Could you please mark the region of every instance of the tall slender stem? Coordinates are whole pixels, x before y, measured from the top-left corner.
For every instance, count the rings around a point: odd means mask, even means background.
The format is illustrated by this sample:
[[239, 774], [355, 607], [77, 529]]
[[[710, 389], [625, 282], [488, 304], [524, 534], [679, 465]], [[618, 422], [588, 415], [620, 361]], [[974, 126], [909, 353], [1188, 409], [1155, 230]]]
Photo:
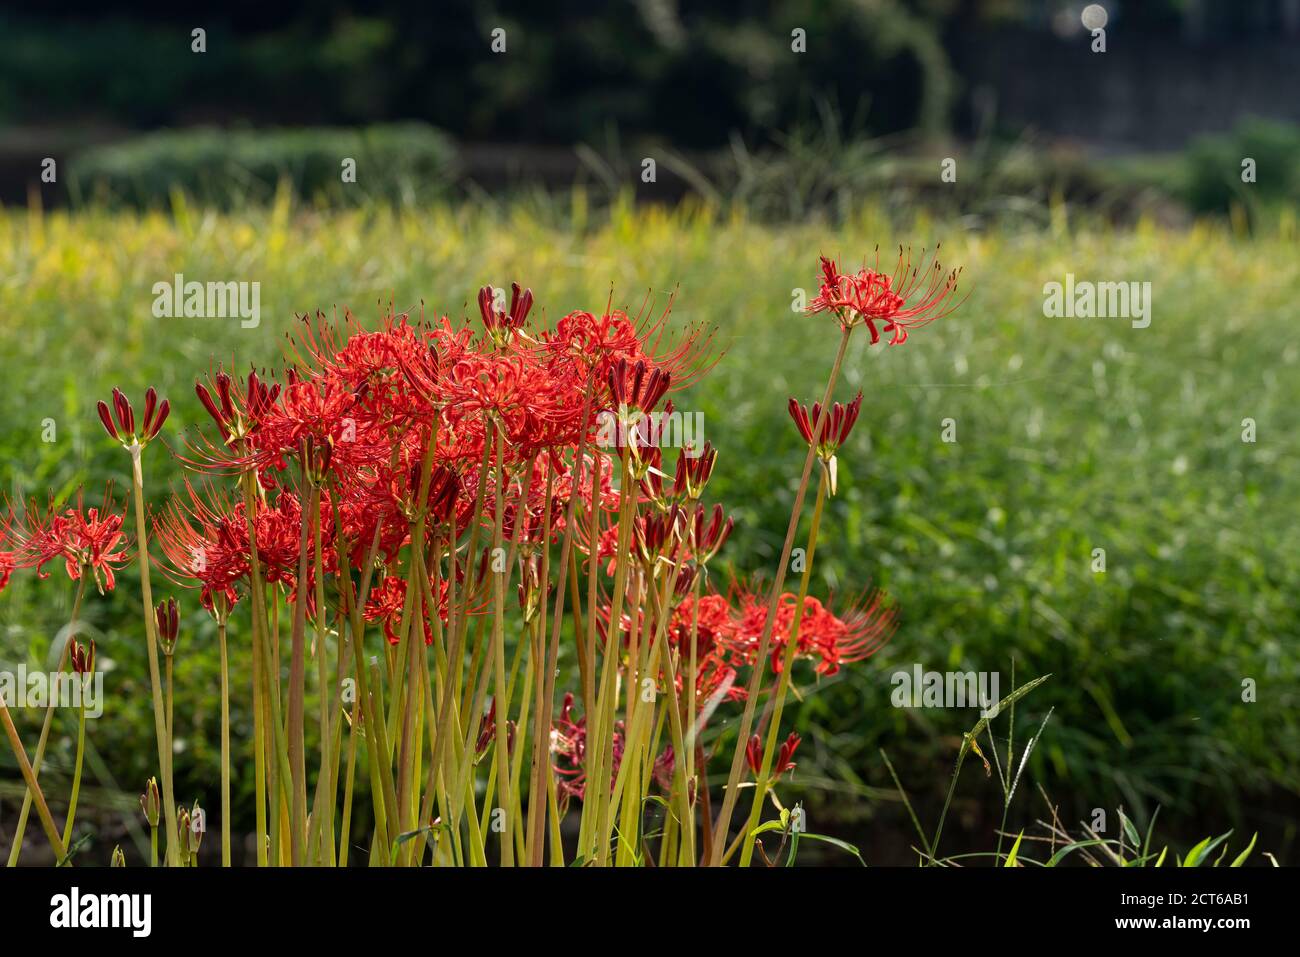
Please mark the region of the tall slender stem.
[[77, 747], [74, 768], [74, 773], [62, 840], [65, 846], [70, 844], [78, 801], [82, 775], [85, 746], [86, 718], [84, 698], [86, 681], [90, 680], [90, 676], [77, 675], [77, 680], [83, 683], [82, 694], [78, 709], [79, 714]]
[[[79, 574], [67, 632], [55, 674], [61, 674], [67, 662], [70, 645], [76, 634], [76, 625], [87, 582], [90, 576], [89, 569], [83, 567]], [[32, 791], [28, 788], [25, 792], [7, 865], [12, 868], [17, 865], [22, 848], [26, 826], [33, 800]], [[52, 722], [56, 698], [51, 696], [47, 706], [32, 765], [34, 776], [39, 777]]]
[[150, 560], [144, 511], [141, 448], [138, 444], [130, 447], [133, 469], [133, 501], [136, 523], [143, 606], [160, 772], [162, 776], [163, 808], [166, 819], [166, 859], [169, 866], [179, 866], [177, 819], [172, 773], [172, 756], [167, 750], [168, 739], [159, 671], [158, 650], [150, 577]]
[[[792, 677], [793, 667], [799, 644], [797, 638], [810, 583], [819, 530], [829, 483], [827, 473], [823, 470], [819, 482], [807, 543], [805, 561], [799, 591], [790, 626], [776, 693], [768, 702], [764, 715], [770, 712], [765, 746], [754, 790], [754, 798], [744, 832], [747, 836], [758, 826], [763, 804], [770, 781], [769, 777], [779, 734], [784, 705]], [[755, 844], [746, 838], [741, 848], [740, 866], [749, 867]]]
[[[738, 797], [741, 772], [744, 764], [745, 747], [752, 728], [756, 703], [761, 689], [772, 632], [805, 496], [816, 453], [815, 448], [810, 444], [793, 505], [780, 560], [773, 584], [763, 631], [755, 657], [723, 801], [714, 830], [708, 862], [721, 866], [728, 836], [731, 817]], [[845, 326], [822, 399], [820, 413], [812, 435], [819, 435], [827, 417], [831, 397], [841, 368], [853, 327]]]
[[218, 633], [220, 657], [221, 701], [221, 839], [222, 867], [231, 867], [231, 781], [230, 736], [229, 680], [227, 645], [227, 626], [224, 612], [218, 620]]

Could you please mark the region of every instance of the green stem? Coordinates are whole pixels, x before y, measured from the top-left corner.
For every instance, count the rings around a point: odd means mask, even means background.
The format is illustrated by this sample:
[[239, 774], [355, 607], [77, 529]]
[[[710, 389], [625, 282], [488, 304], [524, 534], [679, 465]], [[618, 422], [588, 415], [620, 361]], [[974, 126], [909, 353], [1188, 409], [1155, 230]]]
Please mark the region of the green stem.
[[0, 720], [3, 724], [13, 752], [29, 790], [33, 794], [38, 816], [47, 837], [56, 854], [56, 858], [61, 864], [67, 856], [65, 846], [57, 830], [45, 799], [30, 765], [6, 703], [0, 694]]
[[150, 580], [150, 563], [147, 532], [144, 514], [143, 487], [140, 445], [132, 445], [130, 449], [133, 468], [133, 501], [136, 523], [143, 607], [159, 763], [162, 777], [163, 803], [167, 830], [166, 859], [169, 866], [179, 866], [176, 805], [174, 798], [172, 771], [172, 756], [166, 749], [168, 740], [158, 661], [158, 645]]
[[[61, 674], [67, 662], [69, 647], [76, 634], [76, 624], [90, 570], [83, 567], [79, 575], [65, 642], [60, 656], [56, 674]], [[28, 788], [25, 792], [7, 864], [11, 868], [17, 865], [22, 848], [25, 830], [33, 800], [33, 793]], [[33, 757], [33, 774], [38, 777], [42, 764], [52, 723], [56, 697], [51, 696], [47, 706], [36, 750]]]
[[218, 631], [220, 658], [221, 698], [221, 837], [222, 867], [231, 867], [231, 776], [230, 741], [229, 678], [227, 644], [227, 627], [224, 614], [218, 621]]
[[[765, 669], [764, 664], [769, 652], [771, 635], [797, 529], [816, 452], [814, 446], [810, 444], [793, 505], [780, 559], [773, 584], [763, 631], [756, 654], [734, 750], [722, 807], [713, 830], [713, 839], [709, 854], [709, 863], [721, 864], [729, 832], [731, 818], [738, 798], [741, 773], [745, 762], [745, 746], [753, 724], [756, 702], [760, 692]], [[821, 412], [813, 430], [814, 437], [821, 433], [828, 415], [830, 401], [854, 326], [844, 328], [821, 402]]]
[[74, 773], [69, 802], [69, 806], [62, 839], [65, 846], [70, 843], [78, 800], [82, 774], [85, 744], [86, 718], [84, 700], [84, 683], [89, 676], [79, 676], [77, 678], [83, 682], [83, 693], [81, 702], [79, 706], [79, 723], [77, 748], [74, 767]]
[[[778, 740], [784, 705], [792, 678], [793, 667], [798, 648], [798, 634], [805, 602], [809, 589], [814, 557], [829, 480], [824, 469], [820, 479], [810, 527], [800, 589], [791, 622], [776, 693], [767, 705], [770, 714], [764, 751], [754, 790], [753, 803], [744, 832], [747, 836], [758, 826], [769, 783], [769, 777]], [[749, 867], [754, 850], [754, 842], [746, 838], [741, 848], [740, 867]], [[759, 666], [765, 667], [765, 662], [760, 662]]]

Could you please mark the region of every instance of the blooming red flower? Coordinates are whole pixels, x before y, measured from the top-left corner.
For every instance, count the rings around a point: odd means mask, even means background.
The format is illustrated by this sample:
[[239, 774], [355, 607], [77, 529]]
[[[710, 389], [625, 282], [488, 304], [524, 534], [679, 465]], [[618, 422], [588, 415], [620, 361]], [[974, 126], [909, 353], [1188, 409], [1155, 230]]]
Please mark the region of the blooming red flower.
[[[191, 588], [196, 581], [200, 588], [200, 602], [205, 609], [215, 612], [214, 600], [220, 599], [228, 610], [238, 601], [235, 585], [248, 576], [250, 565], [247, 529], [241, 504], [237, 509], [218, 494], [209, 492], [209, 502], [187, 481], [185, 485], [188, 503], [174, 497], [154, 523], [153, 532], [166, 560], [159, 568], [172, 580]], [[164, 624], [170, 625], [170, 611], [165, 620], [159, 616], [160, 633]]]
[[59, 509], [52, 500], [43, 513], [32, 503], [27, 510], [24, 527], [18, 535], [17, 567], [35, 567], [39, 577], [48, 578], [43, 566], [61, 557], [70, 580], [79, 580], [83, 571], [90, 571], [99, 592], [112, 591], [115, 586], [115, 571], [129, 561], [126, 537], [122, 531], [124, 512], [112, 502], [111, 489], [107, 489], [101, 506], [86, 508], [79, 490], [75, 506]]
[[842, 274], [833, 260], [821, 256], [822, 280], [819, 293], [808, 306], [809, 315], [828, 311], [835, 314], [845, 330], [864, 322], [871, 333], [871, 344], [876, 344], [881, 337], [876, 325], [881, 322], [884, 331], [893, 333], [889, 345], [903, 344], [909, 330], [943, 317], [961, 304], [952, 300], [956, 290], [960, 269], [945, 273], [936, 259], [923, 251], [915, 265], [910, 251], [900, 247], [898, 261], [892, 275], [865, 266], [855, 274]]
[[[586, 760], [587, 756], [587, 716], [575, 719], [572, 714], [575, 698], [571, 692], [565, 693], [560, 711], [552, 725], [550, 748], [555, 758], [553, 770], [557, 776], [557, 791], [562, 804], [566, 804], [571, 797], [584, 799], [587, 786]], [[613, 758], [608, 787], [613, 789], [624, 752], [624, 725], [621, 720], [615, 723], [613, 738]]]
[[[405, 579], [394, 575], [385, 575], [378, 585], [372, 587], [363, 612], [366, 621], [382, 621], [385, 639], [392, 645], [399, 645], [402, 616], [405, 606], [407, 586]], [[444, 580], [439, 583], [439, 618], [445, 624], [448, 619], [448, 583]], [[419, 617], [424, 629], [425, 645], [433, 645], [433, 635], [427, 609], [423, 609]], [[469, 608], [469, 613], [474, 614], [482, 609]]]
[[[797, 657], [816, 660], [815, 670], [820, 675], [833, 675], [842, 664], [868, 658], [887, 642], [896, 628], [897, 607], [886, 603], [887, 599], [883, 592], [875, 591], [850, 605], [841, 618], [814, 596], [806, 596], [795, 641]], [[736, 586], [740, 609], [734, 628], [727, 636], [734, 651], [751, 665], [767, 620], [767, 597], [755, 591]], [[797, 599], [793, 593], [786, 592], [779, 597], [777, 616], [770, 638], [772, 670], [778, 674], [781, 670], [786, 646], [790, 640]]]
[[6, 588], [10, 580], [12, 572], [16, 566], [16, 557], [11, 551], [5, 550], [12, 527], [13, 516], [11, 511], [6, 514], [0, 516], [0, 593]]

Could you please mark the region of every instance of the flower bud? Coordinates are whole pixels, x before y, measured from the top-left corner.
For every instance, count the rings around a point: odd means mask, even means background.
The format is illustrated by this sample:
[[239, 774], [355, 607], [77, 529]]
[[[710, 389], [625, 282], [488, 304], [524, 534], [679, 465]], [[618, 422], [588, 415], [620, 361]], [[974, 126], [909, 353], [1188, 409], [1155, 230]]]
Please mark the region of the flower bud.
[[114, 848], [112, 853], [111, 862], [111, 867], [126, 867], [126, 862], [123, 849], [119, 845]]
[[191, 840], [190, 848], [191, 852], [197, 854], [206, 830], [206, 812], [199, 806], [197, 798], [189, 813]]
[[144, 791], [140, 797], [140, 804], [146, 820], [150, 827], [158, 827], [161, 805], [161, 801], [158, 784], [156, 778], [152, 777], [148, 781]]
[[71, 666], [76, 674], [85, 676], [94, 674], [95, 643], [92, 638], [86, 647], [73, 639], [70, 649]]
[[193, 834], [189, 810], [182, 805], [177, 807], [177, 815], [178, 847], [182, 860], [187, 860], [193, 849]]
[[158, 639], [165, 655], [169, 657], [174, 654], [179, 630], [179, 604], [174, 598], [169, 598], [158, 604], [155, 610], [155, 617]]

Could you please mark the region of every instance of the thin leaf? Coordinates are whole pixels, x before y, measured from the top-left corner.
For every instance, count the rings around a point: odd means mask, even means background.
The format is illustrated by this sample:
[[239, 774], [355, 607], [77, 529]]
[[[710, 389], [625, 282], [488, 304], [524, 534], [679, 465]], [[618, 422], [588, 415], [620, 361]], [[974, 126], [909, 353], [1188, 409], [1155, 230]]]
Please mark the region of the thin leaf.
[[1255, 845], [1257, 838], [1257, 831], [1252, 837], [1248, 845], [1232, 862], [1229, 866], [1233, 868], [1242, 867], [1252, 851]]
[[1234, 833], [1230, 830], [1212, 841], [1208, 837], [1193, 847], [1182, 864], [1183, 867], [1197, 867], [1212, 850]]
[[1022, 828], [1002, 867], [1012, 868], [1017, 866], [1017, 857], [1023, 836], [1024, 832]]

